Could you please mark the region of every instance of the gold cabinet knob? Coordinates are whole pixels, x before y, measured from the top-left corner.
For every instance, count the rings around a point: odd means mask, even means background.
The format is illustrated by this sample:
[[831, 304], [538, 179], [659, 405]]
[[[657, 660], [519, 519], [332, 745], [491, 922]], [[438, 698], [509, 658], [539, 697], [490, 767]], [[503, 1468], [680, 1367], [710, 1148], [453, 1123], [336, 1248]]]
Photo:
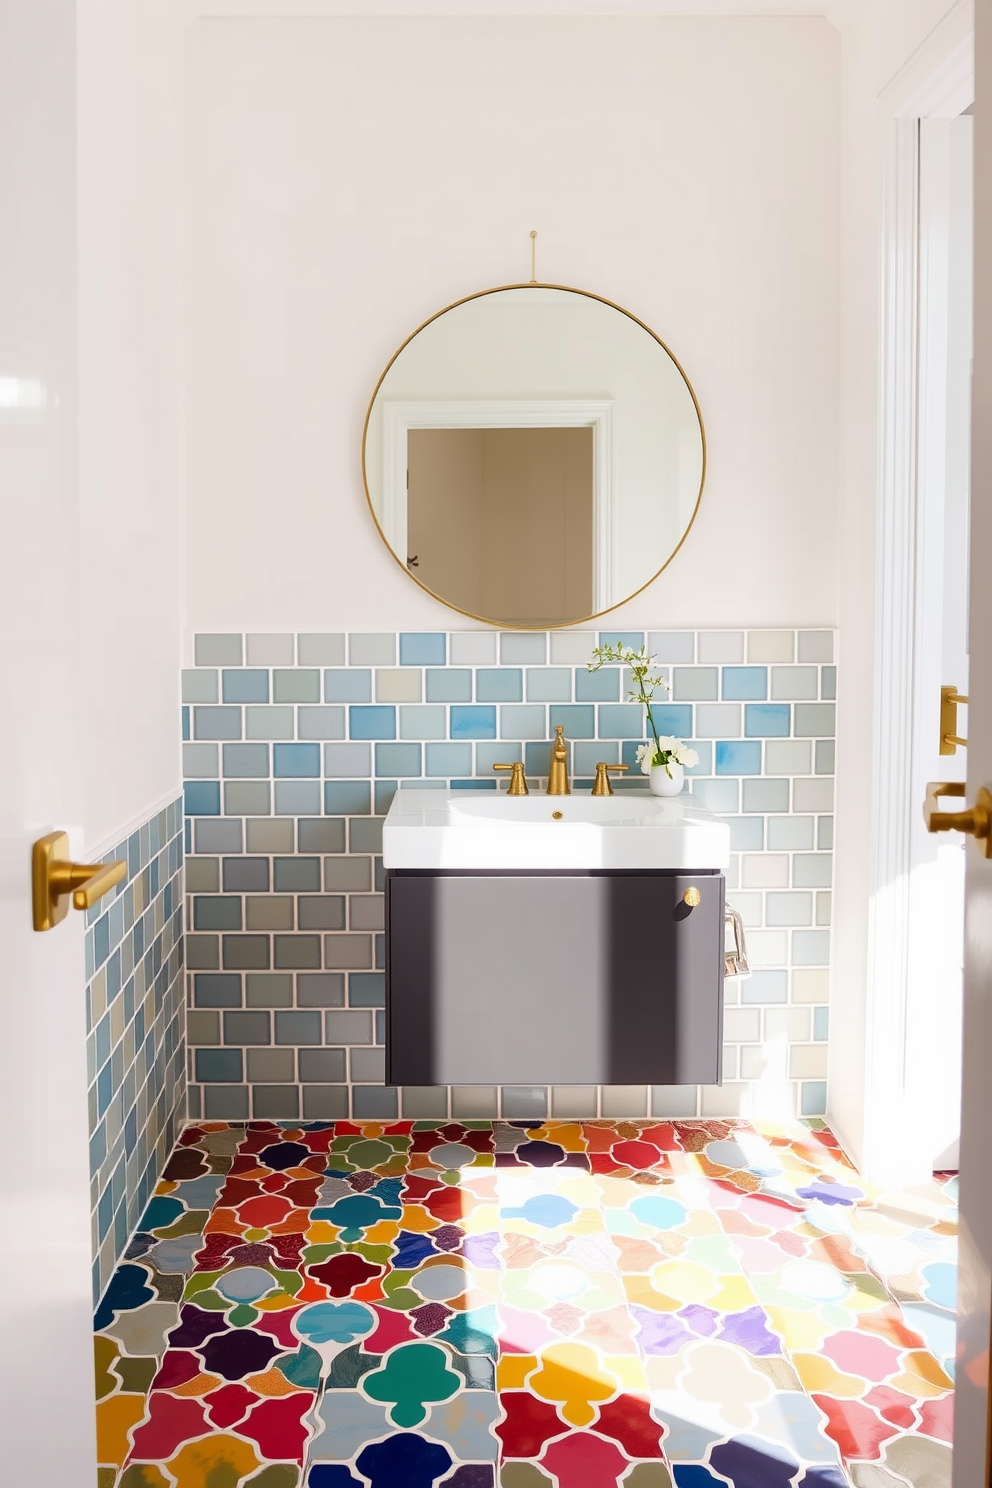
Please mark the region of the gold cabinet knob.
[[689, 908], [693, 908], [699, 905], [701, 901], [701, 894], [698, 888], [694, 887], [690, 887], [685, 890], [682, 897], [684, 902]]
[[939, 809], [940, 800], [945, 797], [964, 797], [966, 790], [965, 782], [933, 782], [928, 785], [923, 811], [924, 819], [928, 831], [932, 833], [953, 830], [975, 837], [985, 858], [992, 858], [992, 795], [984, 785], [978, 789], [974, 806], [958, 812], [947, 812]]
[[50, 930], [64, 919], [68, 912], [70, 894], [75, 908], [82, 910], [89, 908], [112, 887], [126, 877], [127, 863], [122, 860], [91, 865], [74, 863], [69, 860], [69, 839], [65, 832], [53, 832], [35, 842], [32, 851], [32, 890], [33, 926], [36, 931]]

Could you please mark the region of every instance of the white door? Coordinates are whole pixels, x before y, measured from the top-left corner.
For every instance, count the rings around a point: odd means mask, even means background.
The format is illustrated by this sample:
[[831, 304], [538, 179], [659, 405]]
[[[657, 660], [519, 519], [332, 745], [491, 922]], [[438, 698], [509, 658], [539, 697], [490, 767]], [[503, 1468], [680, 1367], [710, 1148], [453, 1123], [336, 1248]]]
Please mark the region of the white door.
[[[955, 1399], [954, 1488], [975, 1488], [988, 1483], [988, 1417], [990, 1357], [990, 1298], [992, 1294], [992, 1160], [989, 1152], [990, 1088], [992, 1069], [992, 858], [985, 857], [979, 842], [969, 840], [966, 851], [966, 903], [963, 1090], [961, 1150], [961, 1229], [958, 1301], [958, 1340]], [[992, 789], [992, 593], [987, 556], [992, 552], [992, 5], [976, 4], [975, 217], [975, 290], [971, 531], [970, 662], [967, 769], [967, 802], [975, 805], [980, 788]]]
[[74, 667], [78, 646], [75, 449], [75, 171], [74, 6], [67, 0], [1, 0], [0, 87], [5, 120], [0, 140], [0, 477], [0, 644], [4, 660], [0, 736], [0, 1119], [5, 1151], [0, 1186], [0, 1307], [4, 1344], [0, 1411], [1, 1475], [6, 1483], [89, 1488], [95, 1481], [90, 1224], [85, 1057], [83, 915], [75, 914], [49, 934], [32, 931], [29, 854], [33, 839], [57, 827], [71, 829], [82, 819]]

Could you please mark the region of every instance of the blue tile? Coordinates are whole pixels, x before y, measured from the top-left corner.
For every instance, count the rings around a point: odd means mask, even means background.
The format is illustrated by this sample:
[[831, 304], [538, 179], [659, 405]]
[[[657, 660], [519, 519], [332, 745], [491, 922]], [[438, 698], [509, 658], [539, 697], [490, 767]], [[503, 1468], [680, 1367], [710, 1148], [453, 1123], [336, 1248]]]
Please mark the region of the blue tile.
[[354, 668], [334, 668], [324, 670], [324, 701], [330, 703], [342, 703], [346, 702], [361, 703], [371, 701], [371, 673], [370, 669]]
[[264, 703], [269, 701], [269, 676], [267, 670], [256, 670], [241, 669], [230, 671], [225, 669], [222, 673], [222, 695], [224, 703]]
[[827, 1041], [829, 1034], [829, 1008], [824, 1006], [814, 1007], [813, 1014], [813, 1037], [815, 1041]]
[[396, 781], [388, 780], [376, 780], [375, 785], [375, 814], [382, 817], [387, 813], [398, 788]]
[[360, 740], [391, 740], [396, 738], [396, 719], [394, 706], [374, 705], [366, 707], [355, 706], [349, 707], [349, 731], [351, 739]]
[[750, 704], [745, 707], [745, 735], [751, 737], [788, 737], [791, 733], [791, 709], [788, 703], [767, 703], [765, 704]]
[[496, 739], [496, 708], [491, 706], [460, 706], [456, 705], [451, 707], [450, 734], [452, 739]]
[[[475, 746], [476, 761], [475, 766], [477, 776], [497, 779], [492, 770], [493, 763], [511, 763], [522, 760], [522, 748], [519, 743], [503, 742], [479, 743]], [[509, 773], [504, 773], [504, 779], [509, 780]]]
[[426, 698], [428, 702], [469, 702], [472, 697], [472, 673], [470, 669], [447, 668], [439, 670], [426, 670]]
[[826, 1114], [826, 1107], [827, 1087], [825, 1081], [806, 1081], [801, 1084], [801, 1114], [806, 1117], [813, 1116], [822, 1116]]
[[450, 784], [452, 790], [479, 791], [494, 791], [498, 788], [495, 778], [491, 780], [473, 778], [471, 779], [451, 779]]
[[535, 667], [527, 671], [526, 694], [528, 702], [570, 702], [572, 695], [572, 671], [567, 668]]
[[447, 734], [447, 722], [446, 709], [443, 705], [404, 705], [399, 707], [399, 738], [416, 740], [433, 739], [444, 739]]
[[242, 979], [240, 973], [216, 973], [199, 973], [194, 975], [194, 1006], [198, 1008], [236, 1008], [242, 1005]]
[[426, 748], [426, 774], [431, 777], [448, 778], [457, 775], [462, 777], [472, 773], [472, 746], [467, 743], [427, 743]]
[[193, 708], [194, 734], [195, 739], [237, 740], [242, 737], [242, 715], [240, 707], [209, 706], [198, 706]]
[[[551, 740], [537, 743], [526, 743], [524, 753], [525, 771], [526, 777], [547, 777], [549, 772], [551, 749]], [[571, 762], [572, 751], [569, 746], [569, 774], [573, 773]]]
[[348, 1000], [350, 1007], [363, 1008], [385, 1007], [384, 985], [384, 974], [380, 972], [351, 972], [349, 976]]
[[[600, 704], [598, 708], [599, 716], [599, 734], [600, 738], [644, 739], [645, 718], [643, 708], [638, 704]], [[670, 732], [658, 722], [659, 732]], [[691, 721], [691, 709], [686, 708], [684, 713], [688, 713]]]
[[370, 814], [371, 800], [370, 782], [366, 781], [327, 781], [324, 786], [324, 810], [327, 815], [353, 815]]
[[[655, 703], [651, 709], [659, 736], [672, 736], [685, 740], [693, 735], [692, 707], [687, 704]], [[629, 736], [636, 737], [638, 732], [634, 729]], [[641, 726], [642, 729], [646, 727], [646, 720]]]
[[590, 672], [584, 668], [576, 668], [575, 673], [575, 699], [580, 702], [615, 702], [619, 700], [620, 677], [620, 667], [609, 666], [594, 672]]
[[376, 761], [375, 772], [378, 776], [403, 777], [418, 776], [422, 773], [421, 766], [421, 745], [412, 743], [378, 743], [375, 750]]
[[446, 659], [446, 637], [444, 633], [401, 633], [399, 638], [400, 644], [399, 653], [401, 665], [443, 666]]
[[274, 811], [276, 815], [293, 816], [299, 815], [314, 816], [319, 814], [321, 794], [320, 782], [316, 780], [301, 780], [286, 779], [275, 782], [274, 799]]
[[264, 778], [269, 776], [269, 759], [267, 743], [224, 743], [223, 748], [223, 775], [228, 778]]
[[726, 701], [747, 701], [765, 699], [767, 695], [767, 668], [755, 666], [751, 667], [724, 667], [722, 674], [722, 698]]
[[619, 646], [637, 651], [643, 648], [645, 641], [645, 636], [643, 632], [627, 631], [600, 631], [599, 636], [599, 646], [607, 645]]
[[739, 787], [736, 779], [726, 779], [710, 778], [694, 780], [692, 788], [693, 799], [698, 801], [708, 809], [719, 815], [735, 813], [739, 810]]
[[355, 743], [329, 743], [324, 745], [324, 773], [328, 776], [345, 778], [371, 775], [371, 755], [368, 743]]
[[239, 1082], [242, 1078], [242, 1049], [212, 1048], [208, 1049], [200, 1048], [194, 1051], [195, 1077], [198, 1082], [211, 1082], [224, 1083]]
[[762, 850], [764, 846], [764, 818], [760, 816], [739, 817], [729, 819], [731, 852], [746, 852]]
[[[594, 776], [596, 766], [599, 762], [618, 763], [619, 748], [615, 740], [589, 743], [581, 742], [576, 743], [573, 752], [573, 768], [577, 776]], [[611, 780], [615, 784], [621, 776], [612, 774]]]
[[[623, 741], [621, 745], [621, 755], [620, 762], [627, 765], [630, 773], [626, 778], [630, 783], [634, 777], [639, 777], [641, 772], [636, 755], [637, 749], [641, 743], [650, 742], [646, 739], [633, 739]], [[640, 781], [641, 787], [647, 789], [647, 777]], [[603, 747], [610, 747], [604, 743]]]
[[545, 664], [547, 657], [547, 639], [544, 633], [507, 632], [500, 635], [500, 659], [503, 664]]
[[686, 743], [697, 752], [698, 760], [697, 765], [685, 768], [686, 777], [695, 776], [705, 776], [711, 774], [713, 769], [713, 742], [708, 740], [690, 740]]
[[504, 739], [543, 739], [547, 737], [547, 721], [545, 705], [506, 705], [500, 708], [500, 737]]
[[273, 748], [273, 773], [275, 777], [290, 777], [294, 778], [319, 777], [321, 772], [320, 757], [320, 745], [316, 743], [274, 743]]
[[184, 812], [188, 816], [220, 815], [220, 781], [185, 781], [184, 786]]
[[189, 741], [191, 737], [190, 726], [190, 709], [188, 705], [181, 708], [182, 722], [182, 741]]
[[476, 671], [476, 698], [480, 703], [499, 702], [518, 702], [522, 700], [523, 676], [521, 669], [499, 668], [483, 668]]
[[717, 741], [716, 746], [716, 775], [759, 775], [761, 771], [761, 744], [757, 741]]
[[572, 740], [581, 738], [592, 739], [596, 737], [595, 716], [595, 707], [591, 704], [582, 705], [570, 704], [552, 704], [549, 711], [549, 731], [553, 732], [559, 725], [563, 727], [566, 739]]
[[821, 670], [821, 697], [825, 700], [836, 700], [836, 666], [824, 666]]

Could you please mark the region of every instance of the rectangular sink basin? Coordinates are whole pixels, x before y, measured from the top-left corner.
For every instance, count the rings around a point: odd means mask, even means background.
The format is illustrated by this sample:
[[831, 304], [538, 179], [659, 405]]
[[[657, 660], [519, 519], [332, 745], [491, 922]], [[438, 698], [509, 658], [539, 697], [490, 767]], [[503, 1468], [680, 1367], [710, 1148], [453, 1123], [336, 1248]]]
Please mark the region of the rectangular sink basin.
[[632, 869], [725, 871], [729, 862], [729, 827], [685, 794], [672, 798], [659, 798], [646, 791], [625, 791], [609, 797], [533, 795], [526, 797], [460, 791], [400, 789], [393, 798], [383, 827], [383, 857], [385, 869], [462, 870], [615, 870]]

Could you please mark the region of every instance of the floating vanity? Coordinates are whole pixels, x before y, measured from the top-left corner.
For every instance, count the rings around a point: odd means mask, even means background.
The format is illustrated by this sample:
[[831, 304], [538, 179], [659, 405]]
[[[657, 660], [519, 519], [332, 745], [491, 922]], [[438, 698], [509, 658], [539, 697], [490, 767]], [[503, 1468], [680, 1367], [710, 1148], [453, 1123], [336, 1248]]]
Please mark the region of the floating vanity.
[[598, 798], [584, 795], [514, 797], [480, 792], [399, 790], [384, 823], [383, 852], [386, 875], [386, 1075], [390, 1084], [714, 1084], [721, 1080], [726, 869], [729, 859], [729, 828], [686, 795], [665, 799], [633, 790]]

